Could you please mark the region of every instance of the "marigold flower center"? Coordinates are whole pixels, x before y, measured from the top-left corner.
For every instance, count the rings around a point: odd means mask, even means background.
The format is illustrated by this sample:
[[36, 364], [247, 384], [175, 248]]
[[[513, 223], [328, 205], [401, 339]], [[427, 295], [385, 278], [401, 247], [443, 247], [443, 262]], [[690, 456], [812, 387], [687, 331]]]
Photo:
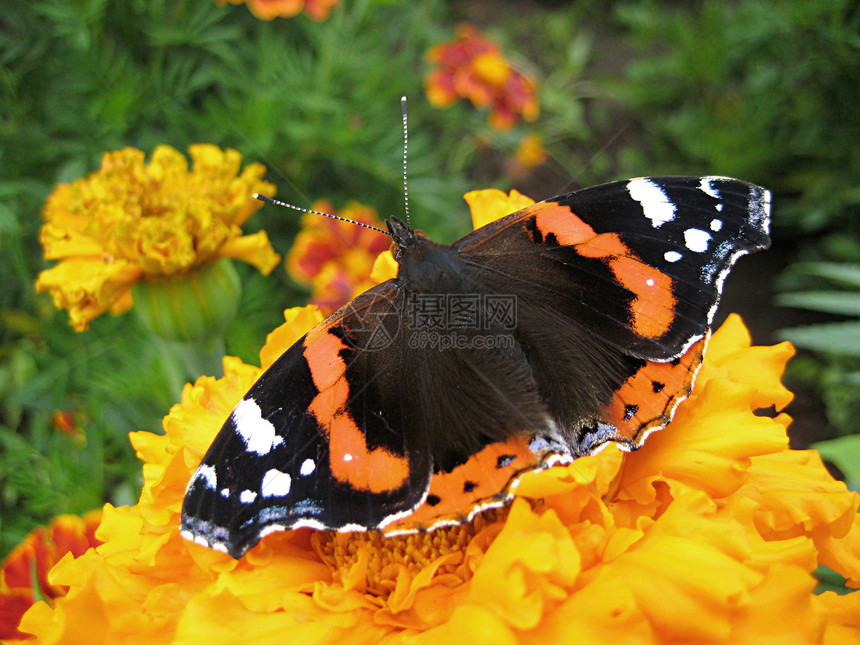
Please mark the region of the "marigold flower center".
[[368, 594], [384, 599], [395, 589], [404, 571], [413, 579], [428, 568], [434, 568], [433, 577], [450, 576], [448, 584], [468, 581], [472, 576], [473, 568], [466, 565], [470, 544], [475, 554], [482, 554], [502, 527], [509, 508], [505, 507], [480, 513], [469, 523], [441, 528], [425, 533], [418, 533], [388, 537], [376, 531], [349, 533], [317, 532], [311, 540], [320, 558], [333, 572], [333, 580], [348, 588], [358, 588]]
[[502, 87], [507, 80], [511, 72], [511, 68], [501, 54], [493, 51], [482, 54], [473, 59], [472, 66], [475, 74], [479, 79], [497, 87]]

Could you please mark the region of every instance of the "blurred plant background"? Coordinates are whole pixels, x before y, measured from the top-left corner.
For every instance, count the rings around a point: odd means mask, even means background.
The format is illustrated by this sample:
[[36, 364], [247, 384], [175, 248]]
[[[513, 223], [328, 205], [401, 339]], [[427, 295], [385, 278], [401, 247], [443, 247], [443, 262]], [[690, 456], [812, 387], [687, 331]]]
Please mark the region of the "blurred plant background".
[[[245, 163], [262, 162], [279, 198], [306, 208], [321, 198], [338, 211], [355, 199], [385, 217], [403, 212], [399, 97], [409, 96], [409, 183], [412, 220], [440, 241], [451, 242], [470, 228], [462, 193], [480, 187], [516, 188], [536, 199], [616, 178], [663, 173], [733, 175], [774, 190], [774, 243], [771, 251], [742, 260], [729, 280], [721, 314], [742, 313], [760, 345], [788, 338], [801, 349], [786, 378], [799, 400], [790, 408], [794, 446], [818, 445], [856, 488], [860, 473], [860, 159], [860, 6], [847, 0], [739, 0], [732, 2], [550, 2], [345, 0], [219, 4], [210, 0], [3, 0], [0, 4], [0, 393], [0, 558], [8, 553], [32, 528], [62, 513], [78, 514], [111, 503], [134, 503], [140, 490], [140, 468], [126, 437], [131, 430], [156, 430], [186, 381], [207, 373], [184, 344], [154, 338], [133, 313], [100, 316], [82, 333], [33, 284], [48, 266], [38, 239], [44, 204], [58, 184], [74, 182], [99, 168], [103, 153], [131, 146], [149, 154], [163, 143], [185, 152], [191, 144], [207, 143], [240, 151]], [[223, 351], [254, 363], [266, 334], [281, 322], [284, 308], [308, 301], [309, 286], [290, 278], [282, 263], [267, 277], [245, 264], [235, 264], [242, 290], [237, 313], [225, 333]], [[244, 232], [265, 230], [279, 254], [286, 257], [301, 226], [298, 213], [267, 206], [250, 218]], [[456, 41], [479, 51], [469, 86], [444, 87], [446, 51]], [[306, 9], [294, 17], [265, 20], [253, 14], [280, 4]], [[505, 80], [500, 101], [480, 95], [501, 73]]]

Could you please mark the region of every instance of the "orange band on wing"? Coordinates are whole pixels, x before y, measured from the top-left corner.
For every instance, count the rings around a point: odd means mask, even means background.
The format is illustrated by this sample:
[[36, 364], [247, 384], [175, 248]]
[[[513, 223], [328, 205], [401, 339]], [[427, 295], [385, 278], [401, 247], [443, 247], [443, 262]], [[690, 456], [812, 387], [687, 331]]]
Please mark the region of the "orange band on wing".
[[679, 360], [665, 363], [649, 362], [621, 386], [604, 412], [605, 418], [617, 428], [619, 437], [633, 443], [639, 443], [643, 433], [653, 428], [665, 425], [678, 403], [683, 400], [690, 394], [695, 376], [700, 366], [707, 339], [701, 339], [690, 347]]
[[308, 408], [308, 409], [317, 419], [323, 429], [328, 432], [328, 424], [332, 419], [343, 411], [348, 401], [349, 387], [345, 379], [340, 379], [334, 383], [331, 387], [320, 391], [314, 398]]
[[313, 382], [318, 391], [322, 392], [330, 387], [344, 374], [346, 366], [340, 355], [340, 350], [347, 348], [340, 339], [329, 333], [326, 329], [309, 331], [304, 342], [304, 356], [310, 370]]
[[349, 483], [353, 489], [368, 490], [373, 493], [379, 493], [396, 490], [406, 482], [409, 474], [409, 463], [406, 457], [397, 456], [381, 448], [369, 450], [366, 443], [366, 437], [348, 414], [342, 413], [333, 418], [330, 425], [330, 465], [333, 476], [339, 481]]
[[347, 483], [354, 489], [379, 493], [396, 490], [406, 482], [409, 474], [409, 464], [406, 458], [391, 453], [381, 448], [369, 449], [364, 434], [358, 427], [347, 409], [349, 398], [349, 384], [345, 377], [346, 365], [340, 353], [346, 347], [340, 339], [324, 329], [307, 334], [304, 355], [318, 393], [307, 408], [316, 419], [322, 431], [328, 435], [329, 441], [330, 468], [333, 476], [339, 481]]
[[636, 296], [630, 307], [633, 312], [632, 322], [635, 333], [645, 338], [659, 338], [668, 331], [674, 319], [676, 301], [672, 292], [672, 281], [670, 277], [656, 269], [643, 263], [634, 257], [620, 256], [611, 259], [609, 264], [613, 273], [620, 283]]
[[606, 233], [598, 235], [583, 244], [577, 245], [575, 250], [581, 255], [585, 257], [596, 258], [609, 258], [618, 256], [631, 255], [632, 253], [620, 239], [619, 235]]
[[561, 245], [572, 246], [577, 253], [584, 257], [608, 260], [608, 266], [617, 280], [635, 296], [630, 306], [633, 331], [643, 338], [658, 339], [669, 330], [674, 319], [676, 302], [672, 290], [672, 281], [670, 277], [641, 261], [622, 241], [619, 235], [614, 233], [596, 234], [594, 230], [568, 208], [554, 204], [545, 204], [535, 215], [536, 226], [544, 237], [551, 233]]
[[570, 208], [551, 203], [544, 203], [535, 215], [537, 227], [544, 236], [551, 233], [561, 245], [573, 245], [580, 244], [594, 238], [596, 234], [592, 228], [571, 212]]

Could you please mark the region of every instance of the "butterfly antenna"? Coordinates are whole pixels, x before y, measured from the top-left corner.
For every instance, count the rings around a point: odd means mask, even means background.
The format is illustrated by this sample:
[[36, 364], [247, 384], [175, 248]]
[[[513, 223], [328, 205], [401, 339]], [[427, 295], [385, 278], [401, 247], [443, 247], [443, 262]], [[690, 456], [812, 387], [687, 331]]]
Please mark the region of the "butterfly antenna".
[[401, 104], [403, 127], [403, 137], [404, 141], [403, 150], [403, 179], [406, 225], [410, 227], [409, 201], [408, 196], [407, 165], [408, 139], [407, 114], [407, 99], [405, 95], [401, 97]]
[[388, 236], [392, 235], [387, 231], [382, 229], [362, 222], [323, 212], [311, 209], [304, 208], [278, 200], [269, 197], [255, 192], [252, 197], [264, 202], [288, 208], [305, 213], [311, 213], [350, 223], [369, 229], [373, 230]]

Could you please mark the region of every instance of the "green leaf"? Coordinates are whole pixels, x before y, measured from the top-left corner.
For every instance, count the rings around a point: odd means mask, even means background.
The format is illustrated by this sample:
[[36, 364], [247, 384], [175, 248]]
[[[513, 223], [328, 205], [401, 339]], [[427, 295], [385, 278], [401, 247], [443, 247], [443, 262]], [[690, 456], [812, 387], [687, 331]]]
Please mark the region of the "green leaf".
[[776, 297], [775, 302], [781, 306], [807, 309], [842, 315], [860, 316], [860, 293], [837, 291], [808, 291], [783, 294]]
[[831, 591], [840, 594], [845, 594], [850, 592], [851, 590], [847, 588], [845, 578], [825, 565], [819, 565], [817, 569], [813, 572], [819, 583], [815, 590], [816, 595], [827, 591]]
[[855, 434], [824, 441], [813, 443], [810, 447], [817, 450], [821, 454], [822, 458], [836, 465], [846, 477], [846, 482], [852, 490], [857, 490], [860, 485], [860, 435]]
[[860, 264], [856, 264], [829, 262], [812, 262], [794, 265], [793, 269], [800, 273], [825, 278], [837, 283], [850, 287], [860, 288]]
[[780, 330], [777, 335], [783, 340], [788, 340], [798, 347], [811, 350], [847, 356], [860, 356], [860, 320], [842, 323], [832, 323], [797, 327]]

